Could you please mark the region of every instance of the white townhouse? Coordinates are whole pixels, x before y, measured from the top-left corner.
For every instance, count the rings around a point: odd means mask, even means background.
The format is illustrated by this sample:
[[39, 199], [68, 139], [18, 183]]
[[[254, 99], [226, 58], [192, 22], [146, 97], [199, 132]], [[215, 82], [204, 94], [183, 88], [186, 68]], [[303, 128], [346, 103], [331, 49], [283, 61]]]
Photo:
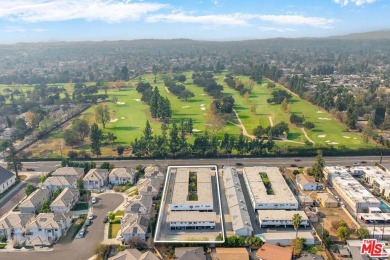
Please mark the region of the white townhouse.
[[13, 212], [9, 214], [4, 216], [0, 219], [0, 236], [5, 236], [9, 242], [12, 238], [19, 242], [23, 240], [26, 229], [26, 226], [33, 220], [34, 216], [34, 214], [29, 214], [15, 213]]
[[80, 193], [78, 189], [70, 188], [65, 188], [50, 205], [50, 208], [53, 213], [68, 213], [72, 208], [78, 201], [80, 196]]
[[52, 177], [48, 177], [44, 182], [42, 186], [44, 189], [48, 189], [54, 191], [55, 191], [58, 189], [73, 188], [77, 188], [77, 178], [73, 176], [50, 176]]
[[124, 212], [127, 214], [150, 214], [152, 209], [153, 199], [152, 201], [152, 196], [144, 195], [139, 195], [132, 197], [131, 200], [126, 203]]
[[58, 239], [65, 235], [67, 231], [71, 225], [71, 218], [70, 214], [64, 213], [40, 213], [28, 226], [28, 235], [30, 239], [32, 238], [39, 237], [44, 240], [47, 240], [52, 243], [58, 241]]
[[108, 177], [109, 173], [107, 169], [91, 169], [85, 176], [83, 179], [83, 185], [85, 189], [100, 189], [104, 187], [108, 184]]
[[34, 214], [38, 213], [42, 206], [46, 201], [49, 201], [51, 194], [51, 190], [45, 189], [37, 189], [32, 193], [24, 200], [20, 203], [18, 207], [21, 213], [29, 213]]
[[0, 194], [4, 192], [13, 185], [16, 181], [16, 175], [11, 172], [0, 166]]
[[154, 178], [156, 179], [145, 178], [141, 178], [137, 183], [138, 194], [143, 195], [147, 195], [155, 197], [159, 194], [161, 186], [162, 183], [160, 179]]
[[150, 220], [147, 215], [135, 214], [127, 214], [122, 218], [121, 223], [121, 234], [123, 237], [126, 244], [129, 240], [129, 239], [137, 237], [143, 241], [146, 241], [148, 228]]
[[116, 168], [112, 169], [109, 175], [109, 183], [114, 185], [118, 185], [133, 184], [134, 182], [135, 175], [135, 171], [131, 168], [125, 167], [127, 168]]
[[84, 175], [84, 168], [74, 167], [62, 167], [57, 169], [50, 175], [53, 176], [73, 176], [77, 178], [78, 179], [82, 179]]
[[216, 224], [217, 217], [215, 212], [210, 212], [188, 211], [171, 211], [167, 217], [167, 222], [171, 230], [180, 229], [214, 229]]

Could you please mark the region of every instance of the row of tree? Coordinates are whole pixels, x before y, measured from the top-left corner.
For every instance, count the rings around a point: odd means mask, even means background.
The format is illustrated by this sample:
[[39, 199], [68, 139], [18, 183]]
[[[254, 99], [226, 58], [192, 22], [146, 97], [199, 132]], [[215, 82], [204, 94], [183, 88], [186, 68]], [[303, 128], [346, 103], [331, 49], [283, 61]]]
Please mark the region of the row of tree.
[[244, 96], [247, 92], [249, 95], [252, 91], [254, 87], [254, 81], [250, 80], [247, 84], [245, 84], [240, 80], [232, 74], [228, 73], [230, 74], [226, 74], [225, 77], [224, 81], [229, 87], [234, 89], [240, 93], [240, 95]]
[[183, 100], [187, 101], [189, 98], [194, 97], [194, 93], [186, 89], [184, 85], [183, 84], [186, 80], [186, 76], [184, 75], [176, 75], [172, 78], [165, 76], [164, 80], [164, 84], [168, 89], [168, 90], [179, 98]]

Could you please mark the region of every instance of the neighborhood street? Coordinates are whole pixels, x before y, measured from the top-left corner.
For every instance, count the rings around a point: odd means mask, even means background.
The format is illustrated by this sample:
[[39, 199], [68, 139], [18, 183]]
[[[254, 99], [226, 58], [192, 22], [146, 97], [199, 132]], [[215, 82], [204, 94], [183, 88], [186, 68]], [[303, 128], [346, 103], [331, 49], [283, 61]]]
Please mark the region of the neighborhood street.
[[69, 243], [60, 243], [54, 246], [54, 250], [45, 252], [41, 251], [13, 252], [6, 252], [4, 253], [0, 252], [0, 259], [15, 260], [25, 259], [34, 260], [50, 259], [59, 260], [65, 259], [68, 260], [86, 260], [93, 256], [93, 250], [96, 245], [103, 241], [104, 227], [103, 219], [108, 211], [112, 211], [120, 205], [123, 201], [123, 195], [110, 193], [100, 195], [98, 203], [94, 205], [94, 209], [93, 212], [95, 216], [92, 225], [88, 227], [86, 234], [84, 238], [76, 239]]

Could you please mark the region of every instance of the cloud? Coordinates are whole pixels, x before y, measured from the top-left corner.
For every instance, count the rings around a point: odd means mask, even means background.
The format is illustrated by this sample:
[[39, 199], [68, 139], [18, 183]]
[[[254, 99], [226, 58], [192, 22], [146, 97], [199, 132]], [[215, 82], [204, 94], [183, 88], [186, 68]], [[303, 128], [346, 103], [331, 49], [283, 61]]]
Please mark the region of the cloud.
[[180, 13], [164, 14], [158, 14], [147, 17], [146, 21], [153, 23], [161, 22], [178, 23], [194, 23], [206, 25], [223, 26], [221, 25], [230, 26], [246, 26], [251, 25], [250, 21], [257, 20], [278, 24], [299, 26], [300, 25], [316, 27], [329, 28], [337, 21], [331, 18], [313, 17], [309, 17], [301, 15], [271, 15], [249, 14], [237, 13], [229, 14], [207, 15], [191, 15], [181, 12]]
[[280, 32], [291, 32], [296, 31], [296, 29], [288, 28], [283, 28], [271, 27], [267, 27], [261, 26], [260, 25], [259, 30], [263, 31], [267, 31], [267, 32], [271, 31]]
[[1, 31], [8, 33], [21, 33], [26, 31], [26, 29], [22, 27], [12, 26], [8, 27], [6, 27]]
[[248, 25], [247, 19], [243, 18], [241, 14], [223, 15], [199, 15], [201, 16], [190, 15], [183, 13], [175, 13], [171, 14], [160, 14], [154, 15], [147, 17], [147, 21], [153, 23], [161, 22], [178, 23], [191, 23], [211, 25], [222, 25], [239, 26], [243, 26]]
[[160, 10], [168, 5], [157, 3], [138, 2], [105, 0], [68, 0], [64, 1], [60, 0], [19, 0], [21, 1], [0, 0], [0, 19], [16, 22], [26, 22], [30, 23], [41, 22], [46, 22], [63, 21], [81, 19], [90, 21], [94, 20], [98, 20], [110, 23], [114, 23], [127, 20], [135, 21], [140, 19], [143, 15]]
[[333, 2], [334, 2], [341, 5], [341, 6], [345, 6], [349, 4], [354, 4], [358, 6], [362, 6], [361, 5], [374, 3], [377, 0], [333, 0]]

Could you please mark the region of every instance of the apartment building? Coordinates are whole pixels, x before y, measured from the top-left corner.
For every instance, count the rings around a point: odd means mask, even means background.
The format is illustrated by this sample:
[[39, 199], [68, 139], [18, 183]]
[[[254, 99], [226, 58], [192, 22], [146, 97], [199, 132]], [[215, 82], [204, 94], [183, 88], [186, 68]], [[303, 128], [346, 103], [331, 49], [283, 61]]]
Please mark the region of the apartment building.
[[301, 226], [307, 227], [309, 224], [308, 218], [304, 211], [300, 211], [280, 210], [259, 210], [257, 211], [258, 215], [258, 218], [260, 226], [260, 227], [279, 226], [285, 226], [283, 227], [291, 226], [293, 225], [291, 221], [293, 217], [296, 213], [300, 215], [302, 219]]
[[171, 230], [180, 229], [214, 229], [216, 224], [217, 216], [215, 212], [210, 212], [188, 211], [171, 211], [167, 218], [167, 222]]

